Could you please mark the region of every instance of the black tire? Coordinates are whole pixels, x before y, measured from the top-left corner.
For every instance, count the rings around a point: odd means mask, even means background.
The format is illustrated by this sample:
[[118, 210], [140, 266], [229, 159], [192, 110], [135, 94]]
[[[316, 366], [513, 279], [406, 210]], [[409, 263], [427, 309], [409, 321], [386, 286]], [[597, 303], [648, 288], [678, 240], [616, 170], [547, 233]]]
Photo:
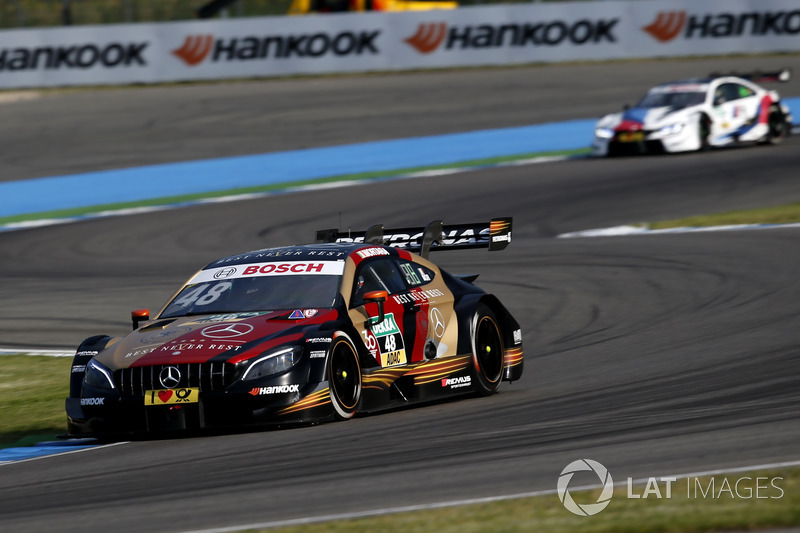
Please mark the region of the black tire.
[[710, 146], [709, 140], [711, 132], [711, 119], [706, 115], [704, 114], [700, 116], [698, 125], [699, 151], [707, 150]]
[[503, 337], [495, 315], [485, 304], [479, 304], [475, 316], [473, 326], [473, 360], [476, 377], [476, 392], [482, 396], [487, 396], [496, 392], [501, 382], [504, 368], [504, 346]]
[[772, 105], [770, 108], [768, 118], [768, 131], [763, 141], [763, 144], [768, 144], [775, 145], [779, 144], [788, 136], [790, 125], [787, 124], [785, 116], [778, 105]]
[[362, 390], [362, 376], [357, 352], [351, 339], [345, 334], [340, 332], [333, 341], [330, 350], [328, 366], [328, 373], [330, 396], [336, 419], [345, 420], [352, 418], [357, 412]]

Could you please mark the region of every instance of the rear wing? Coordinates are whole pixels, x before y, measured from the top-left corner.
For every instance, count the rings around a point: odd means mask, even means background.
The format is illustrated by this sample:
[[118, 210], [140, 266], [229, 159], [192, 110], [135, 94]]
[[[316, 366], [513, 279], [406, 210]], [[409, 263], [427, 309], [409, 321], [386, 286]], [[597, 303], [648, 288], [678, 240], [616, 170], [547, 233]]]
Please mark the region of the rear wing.
[[754, 71], [750, 73], [736, 73], [738, 72], [725, 73], [715, 72], [710, 74], [710, 78], [714, 78], [728, 76], [733, 76], [742, 78], [756, 83], [771, 82], [788, 82], [791, 78], [791, 69], [787, 68], [776, 71], [763, 72], [761, 71]]
[[414, 251], [427, 258], [430, 250], [446, 250], [476, 248], [486, 248], [490, 251], [503, 250], [511, 241], [512, 217], [493, 218], [489, 223], [458, 224], [445, 226], [441, 220], [432, 221], [425, 227], [386, 229], [380, 224], [373, 225], [365, 232], [341, 232], [337, 229], [317, 230], [316, 243], [350, 242], [392, 246]]

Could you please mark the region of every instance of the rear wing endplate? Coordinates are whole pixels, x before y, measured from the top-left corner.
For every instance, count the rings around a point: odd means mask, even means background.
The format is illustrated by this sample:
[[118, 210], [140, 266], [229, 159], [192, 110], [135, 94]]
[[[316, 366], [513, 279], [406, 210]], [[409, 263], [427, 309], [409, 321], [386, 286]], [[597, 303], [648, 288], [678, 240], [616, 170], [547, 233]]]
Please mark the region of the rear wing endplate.
[[359, 243], [385, 245], [414, 251], [427, 258], [430, 251], [476, 248], [486, 248], [490, 251], [504, 250], [511, 241], [512, 217], [493, 218], [489, 223], [458, 224], [445, 226], [441, 220], [434, 220], [424, 227], [386, 229], [380, 224], [373, 225], [365, 232], [341, 232], [337, 229], [317, 230], [316, 243]]

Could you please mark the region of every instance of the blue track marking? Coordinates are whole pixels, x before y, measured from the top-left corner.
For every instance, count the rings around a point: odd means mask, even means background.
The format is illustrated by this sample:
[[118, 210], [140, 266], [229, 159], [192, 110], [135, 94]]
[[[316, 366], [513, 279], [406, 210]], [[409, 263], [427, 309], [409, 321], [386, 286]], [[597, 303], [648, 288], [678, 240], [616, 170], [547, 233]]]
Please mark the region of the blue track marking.
[[[0, 183], [0, 217], [141, 201], [191, 194], [221, 192], [239, 188], [286, 184], [300, 181], [372, 172], [391, 171], [411, 168], [455, 164], [461, 162], [542, 152], [574, 150], [588, 147], [592, 140], [595, 118], [555, 123], [395, 140], [370, 142], [351, 145], [166, 164]], [[791, 109], [796, 123], [800, 120], [800, 97], [783, 99]]]
[[343, 146], [185, 162], [0, 183], [0, 217], [58, 210], [154, 199], [191, 194], [295, 182], [305, 180], [370, 172], [389, 171], [418, 167], [445, 165], [466, 161], [530, 153], [579, 149], [589, 146], [594, 120], [579, 120], [569, 122], [374, 142]]
[[79, 451], [85, 449], [91, 448], [96, 446], [96, 441], [92, 439], [75, 439], [71, 440], [46, 442], [39, 443], [32, 446], [24, 447], [0, 449], [0, 465], [7, 463], [33, 459], [50, 455]]

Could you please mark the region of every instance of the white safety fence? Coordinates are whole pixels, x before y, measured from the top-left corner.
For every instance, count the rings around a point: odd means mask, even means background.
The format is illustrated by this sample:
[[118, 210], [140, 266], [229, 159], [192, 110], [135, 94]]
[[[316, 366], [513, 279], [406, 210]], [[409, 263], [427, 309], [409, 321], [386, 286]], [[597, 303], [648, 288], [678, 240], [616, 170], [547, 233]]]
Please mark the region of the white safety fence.
[[301, 74], [340, 73], [589, 60], [800, 51], [800, 7], [796, 0], [622, 0], [618, 1], [542, 3], [465, 7], [454, 10], [395, 13], [355, 13], [238, 19], [0, 31], [0, 88], [13, 88], [167, 82], [172, 81], [284, 76]]

